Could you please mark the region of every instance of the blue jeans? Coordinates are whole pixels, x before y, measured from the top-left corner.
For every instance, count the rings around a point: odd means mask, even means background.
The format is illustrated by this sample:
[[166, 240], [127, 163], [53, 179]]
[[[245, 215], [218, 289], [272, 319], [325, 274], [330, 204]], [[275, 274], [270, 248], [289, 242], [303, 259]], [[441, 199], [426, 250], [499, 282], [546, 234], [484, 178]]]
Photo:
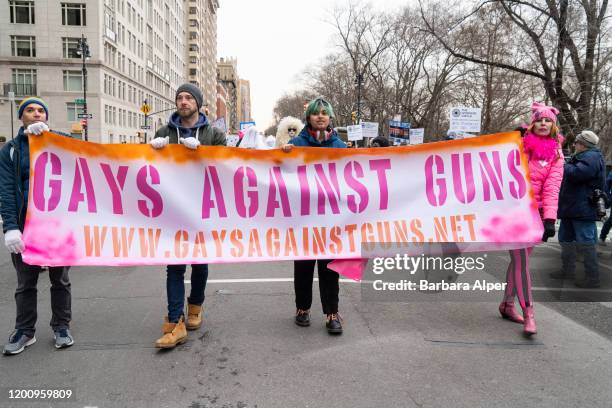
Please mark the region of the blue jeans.
[[[167, 278], [166, 282], [168, 303], [168, 322], [178, 322], [179, 318], [184, 315], [184, 306], [185, 290], [184, 277], [186, 270], [186, 265], [167, 265]], [[187, 303], [199, 306], [203, 304], [205, 298], [204, 294], [208, 276], [208, 264], [195, 264], [191, 266], [192, 270], [191, 275], [191, 291]]]
[[568, 242], [573, 242], [585, 244], [595, 244], [597, 241], [597, 229], [595, 221], [587, 221], [568, 219], [562, 219], [561, 222], [558, 234], [559, 243]]

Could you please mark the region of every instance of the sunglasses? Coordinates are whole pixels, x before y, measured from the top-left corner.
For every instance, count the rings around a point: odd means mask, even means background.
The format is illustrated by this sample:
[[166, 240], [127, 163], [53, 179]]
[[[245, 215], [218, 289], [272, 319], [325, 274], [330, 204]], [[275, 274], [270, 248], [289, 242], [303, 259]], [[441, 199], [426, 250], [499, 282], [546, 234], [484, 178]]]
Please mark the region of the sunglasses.
[[295, 128], [290, 128], [289, 127], [288, 132], [295, 132], [298, 130]]

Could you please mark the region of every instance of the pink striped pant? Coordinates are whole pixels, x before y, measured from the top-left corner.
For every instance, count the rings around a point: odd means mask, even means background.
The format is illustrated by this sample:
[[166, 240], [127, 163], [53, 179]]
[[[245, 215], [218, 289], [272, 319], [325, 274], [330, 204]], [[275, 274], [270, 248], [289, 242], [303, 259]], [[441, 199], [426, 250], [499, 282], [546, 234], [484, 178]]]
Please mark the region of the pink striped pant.
[[509, 252], [511, 260], [507, 270], [506, 281], [507, 284], [505, 289], [504, 300], [507, 302], [513, 302], [515, 294], [518, 298], [521, 309], [532, 306], [533, 302], [532, 297], [532, 286], [529, 268], [529, 258], [532, 251], [533, 247], [511, 250]]

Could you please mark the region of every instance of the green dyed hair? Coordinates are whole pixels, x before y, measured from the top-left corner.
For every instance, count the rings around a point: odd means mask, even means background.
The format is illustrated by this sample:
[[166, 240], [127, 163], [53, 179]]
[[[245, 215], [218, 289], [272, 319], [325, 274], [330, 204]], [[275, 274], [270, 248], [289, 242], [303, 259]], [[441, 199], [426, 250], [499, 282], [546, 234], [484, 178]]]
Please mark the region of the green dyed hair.
[[327, 101], [321, 97], [319, 97], [309, 102], [305, 112], [305, 118], [307, 123], [310, 115], [317, 115], [320, 111], [324, 111], [330, 118], [334, 118], [334, 114], [333, 109], [331, 103]]

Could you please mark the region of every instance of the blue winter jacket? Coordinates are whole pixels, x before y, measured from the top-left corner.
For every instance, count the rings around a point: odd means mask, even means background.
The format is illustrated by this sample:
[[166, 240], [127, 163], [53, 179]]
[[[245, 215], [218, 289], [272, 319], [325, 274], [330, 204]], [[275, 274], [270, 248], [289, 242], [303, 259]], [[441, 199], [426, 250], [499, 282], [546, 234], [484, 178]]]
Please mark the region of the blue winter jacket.
[[[30, 158], [29, 151], [29, 139], [21, 126], [16, 137], [4, 145], [0, 151], [0, 213], [3, 223], [3, 232], [16, 229], [23, 231], [27, 209], [29, 186]], [[69, 137], [69, 136], [61, 132], [53, 131], [54, 133]]]
[[559, 197], [558, 212], [558, 218], [563, 219], [571, 219], [585, 221], [595, 221], [599, 220], [596, 208], [592, 202], [591, 198], [595, 189], [599, 189], [603, 191], [605, 188], [605, 164], [604, 159], [600, 151], [596, 148], [592, 148], [588, 150], [574, 155], [570, 159], [564, 166], [564, 175]]
[[346, 144], [339, 138], [335, 130], [333, 130], [330, 138], [320, 142], [310, 135], [308, 131], [308, 126], [305, 126], [297, 136], [291, 139], [288, 143], [295, 146], [306, 147], [320, 147], [343, 148], [347, 148]]
[[22, 126], [18, 132], [17, 137], [5, 144], [0, 151], [0, 212], [3, 222], [3, 231], [18, 229], [23, 231], [27, 206], [29, 186], [29, 172], [30, 164], [28, 136], [24, 133], [24, 129]]

